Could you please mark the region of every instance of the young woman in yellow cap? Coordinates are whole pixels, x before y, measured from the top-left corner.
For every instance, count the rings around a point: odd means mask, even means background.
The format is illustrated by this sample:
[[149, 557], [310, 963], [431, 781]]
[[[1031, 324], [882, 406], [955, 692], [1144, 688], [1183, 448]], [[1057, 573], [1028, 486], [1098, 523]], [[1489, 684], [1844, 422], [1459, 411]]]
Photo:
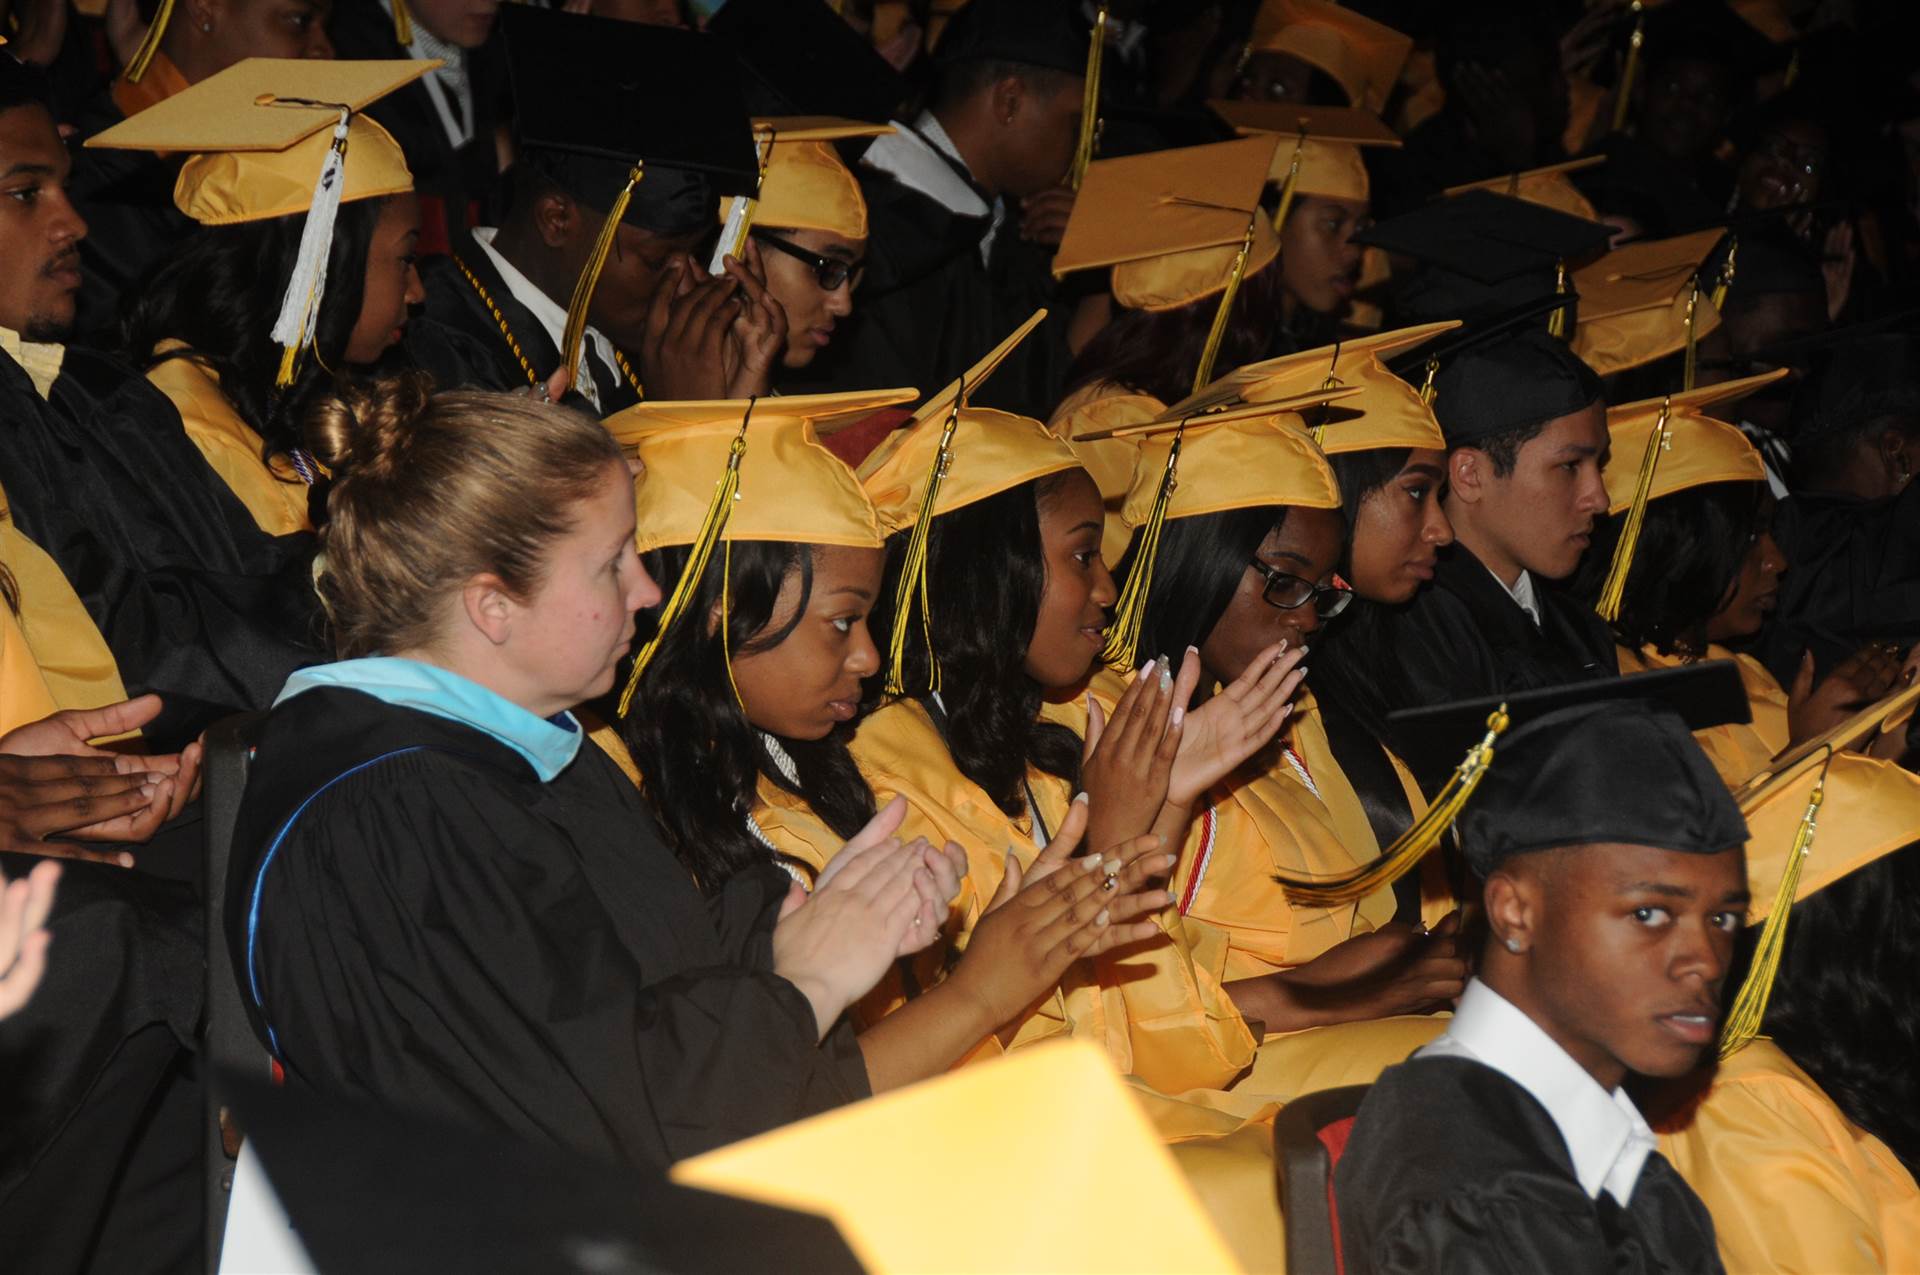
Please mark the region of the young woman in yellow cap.
[[[882, 539], [871, 507], [852, 472], [819, 445], [815, 425], [860, 418], [898, 395], [790, 396], [765, 403], [645, 404], [609, 420], [614, 433], [637, 444], [640, 541], [650, 573], [688, 590], [678, 613], [655, 613], [664, 624], [645, 644], [620, 728], [666, 840], [709, 895], [754, 866], [777, 861], [810, 888], [875, 814], [877, 801], [846, 750], [865, 678], [880, 667], [866, 619], [882, 584]], [[1103, 856], [1070, 858], [1086, 815], [1082, 809], [1024, 879], [1017, 867], [1003, 879], [961, 957], [942, 949], [905, 984], [891, 979], [863, 1005], [860, 1043], [876, 1090], [923, 1078], [948, 1068], [1002, 1030], [1012, 1033], [1030, 1004], [1048, 997], [1074, 961], [1157, 933], [1140, 915], [1165, 903], [1164, 893], [1142, 886], [1164, 857], [1149, 841], [1111, 851], [1114, 888], [1090, 873]], [[734, 440], [745, 443], [723, 530], [702, 537], [713, 477], [727, 471]]]

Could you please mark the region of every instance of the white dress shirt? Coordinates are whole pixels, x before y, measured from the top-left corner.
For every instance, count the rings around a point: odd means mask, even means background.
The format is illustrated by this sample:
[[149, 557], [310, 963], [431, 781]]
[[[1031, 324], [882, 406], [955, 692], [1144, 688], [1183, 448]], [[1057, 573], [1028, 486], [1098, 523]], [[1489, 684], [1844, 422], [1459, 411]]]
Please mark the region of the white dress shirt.
[[1529, 617], [1538, 628], [1542, 625], [1542, 615], [1539, 607], [1535, 586], [1528, 571], [1521, 570], [1514, 584], [1510, 587], [1489, 567], [1489, 573], [1514, 601]]
[[[557, 304], [522, 274], [493, 245], [498, 228], [477, 226], [471, 234], [500, 275], [513, 297], [532, 313], [549, 335], [556, 349], [564, 355], [563, 343], [567, 316], [565, 308]], [[623, 375], [616, 360], [613, 343], [590, 324], [586, 329], [580, 361], [575, 371], [573, 388], [587, 398], [597, 411], [601, 409], [598, 386], [587, 365], [587, 350], [591, 349], [609, 374], [617, 380]]]
[[1604, 1190], [1625, 1207], [1648, 1156], [1656, 1149], [1657, 1139], [1625, 1092], [1617, 1088], [1609, 1093], [1528, 1016], [1476, 978], [1469, 982], [1445, 1034], [1417, 1052], [1416, 1057], [1461, 1057], [1486, 1065], [1521, 1086], [1547, 1110], [1565, 1141], [1578, 1183], [1591, 1199]]
[[989, 230], [979, 246], [983, 264], [988, 261], [993, 243], [1006, 217], [1006, 200], [997, 197], [990, 207], [954, 167], [970, 172], [953, 141], [930, 111], [922, 111], [910, 126], [896, 122], [895, 131], [874, 140], [860, 162], [891, 177], [960, 216], [990, 218]]

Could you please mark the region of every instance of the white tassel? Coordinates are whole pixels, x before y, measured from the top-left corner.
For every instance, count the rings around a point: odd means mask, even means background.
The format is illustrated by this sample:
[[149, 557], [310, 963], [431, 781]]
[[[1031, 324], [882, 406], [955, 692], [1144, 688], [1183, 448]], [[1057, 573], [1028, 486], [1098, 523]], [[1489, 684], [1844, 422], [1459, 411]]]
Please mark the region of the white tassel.
[[316, 182], [313, 199], [304, 224], [295, 265], [270, 337], [284, 349], [279, 385], [290, 385], [299, 354], [306, 346], [324, 294], [328, 261], [344, 184], [344, 164], [351, 114], [343, 108], [333, 136], [333, 142]]
[[758, 174], [754, 196], [735, 197], [708, 266], [708, 274], [717, 277], [723, 273], [725, 258], [730, 255], [744, 261], [745, 245], [752, 225], [760, 186], [764, 181], [774, 135], [769, 131], [756, 137]]

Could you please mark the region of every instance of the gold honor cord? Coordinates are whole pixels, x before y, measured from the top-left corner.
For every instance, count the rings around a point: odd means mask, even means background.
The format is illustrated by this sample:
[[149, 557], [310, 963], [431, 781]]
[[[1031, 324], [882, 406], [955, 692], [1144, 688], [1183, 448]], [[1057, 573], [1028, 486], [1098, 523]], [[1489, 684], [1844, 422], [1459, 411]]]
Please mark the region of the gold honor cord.
[[1192, 392], [1197, 393], [1212, 382], [1213, 371], [1251, 251], [1255, 225], [1260, 211], [1255, 208], [1232, 266], [1193, 381]]
[[634, 188], [644, 177], [644, 163], [636, 163], [630, 171], [628, 179], [608, 209], [605, 219], [569, 301], [561, 349], [562, 366], [567, 372], [570, 380], [577, 375], [586, 330], [591, 299], [601, 273], [610, 254]]
[[1624, 130], [1645, 36], [1645, 12], [1642, 0], [1633, 0], [1628, 11], [1635, 21], [1629, 42], [1627, 55], [1617, 89], [1611, 126], [1613, 132], [1618, 133]]
[[1186, 421], [1182, 419], [1174, 435], [1166, 464], [1149, 516], [1141, 531], [1132, 569], [1116, 605], [1113, 619], [1108, 628], [1101, 656], [1110, 667], [1126, 670], [1137, 666], [1139, 641], [1159, 547], [1171, 499], [1178, 486], [1178, 465]]
[[[746, 432], [757, 397], [749, 400], [739, 431], [730, 446], [726, 467], [715, 485], [715, 491], [691, 546], [688, 561], [659, 615], [655, 633], [635, 656], [631, 671], [618, 703], [618, 715], [623, 718], [627, 715], [641, 679], [664, 638], [689, 605], [704, 575], [714, 547], [723, 534], [739, 490], [739, 473], [746, 449]], [[726, 582], [723, 582], [723, 643]]]
[[129, 60], [123, 76], [129, 83], [139, 83], [158, 52], [177, 0], [161, 0], [141, 42]]
[[1352, 903], [1393, 884], [1425, 856], [1453, 824], [1477, 788], [1494, 758], [1496, 742], [1511, 723], [1504, 703], [1487, 718], [1485, 735], [1470, 750], [1422, 816], [1373, 861], [1359, 869], [1332, 877], [1306, 877], [1276, 872], [1274, 879], [1284, 887], [1288, 901], [1301, 906], [1334, 907]]
[[1100, 129], [1099, 107], [1105, 36], [1109, 14], [1109, 4], [1101, 3], [1093, 23], [1086, 66], [1083, 92], [1082, 115], [1078, 139], [1070, 173], [1070, 186], [1077, 191], [1080, 187], [1097, 146]]
[[1637, 542], [1643, 525], [1654, 477], [1661, 454], [1671, 448], [1670, 395], [1663, 401], [1660, 413], [1643, 452], [1634, 491], [1596, 607], [1597, 614], [1610, 623], [1618, 620]]
[[1735, 277], [1735, 266], [1738, 247], [1738, 239], [1736, 235], [1729, 235], [1727, 254], [1711, 292], [1711, 298], [1716, 310], [1724, 308], [1729, 289]]
[[1691, 279], [1685, 317], [1685, 352], [1683, 370], [1683, 390], [1691, 390], [1695, 386], [1697, 362], [1697, 309], [1700, 296], [1700, 284], [1697, 272]]
[[1811, 853], [1817, 829], [1817, 814], [1824, 801], [1824, 788], [1834, 751], [1830, 746], [1797, 829], [1780, 882], [1751, 959], [1749, 971], [1727, 1011], [1718, 1054], [1724, 1060], [1749, 1043], [1759, 1034], [1784, 948], [1785, 931], [1806, 860]]
[[928, 543], [938, 492], [953, 460], [952, 444], [966, 390], [963, 377], [928, 471], [926, 490], [909, 540], [895, 594], [893, 622], [889, 638], [888, 664], [885, 691], [894, 696], [905, 694], [905, 650], [916, 598], [929, 666], [927, 691], [937, 693], [941, 688], [940, 668], [931, 633], [930, 604], [926, 580]]

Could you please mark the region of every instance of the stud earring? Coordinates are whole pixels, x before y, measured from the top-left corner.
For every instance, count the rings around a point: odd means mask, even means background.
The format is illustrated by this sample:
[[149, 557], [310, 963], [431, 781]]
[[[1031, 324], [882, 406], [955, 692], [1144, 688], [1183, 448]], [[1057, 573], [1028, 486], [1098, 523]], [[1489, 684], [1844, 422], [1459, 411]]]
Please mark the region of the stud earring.
[[1517, 937], [1509, 937], [1505, 939], [1504, 943], [1508, 951], [1512, 953], [1517, 954], [1522, 951], [1522, 945], [1520, 941]]

